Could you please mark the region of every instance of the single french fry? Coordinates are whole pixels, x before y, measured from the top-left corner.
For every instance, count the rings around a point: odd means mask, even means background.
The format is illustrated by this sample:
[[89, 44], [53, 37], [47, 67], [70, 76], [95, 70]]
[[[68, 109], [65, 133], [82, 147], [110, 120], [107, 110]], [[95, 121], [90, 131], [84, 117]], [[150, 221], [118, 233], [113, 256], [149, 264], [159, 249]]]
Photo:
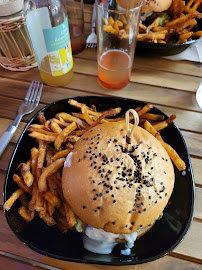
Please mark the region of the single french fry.
[[122, 14], [120, 18], [120, 19], [124, 26], [125, 25], [127, 24], [127, 21], [124, 15]]
[[85, 104], [82, 104], [81, 110], [83, 117], [83, 118], [87, 123], [87, 124], [91, 125], [93, 122], [93, 121], [90, 117], [89, 115]]
[[64, 149], [66, 150], [62, 150], [56, 153], [56, 154], [49, 158], [47, 165], [48, 164], [49, 165], [54, 161], [58, 159], [63, 157], [67, 157], [68, 153], [69, 155], [70, 150], [68, 149]]
[[[83, 104], [76, 101], [77, 100], [70, 99], [68, 102], [69, 104], [77, 108], [81, 109], [82, 105]], [[102, 115], [102, 113], [91, 110], [88, 106], [87, 109], [89, 115], [97, 116], [98, 117]]]
[[154, 33], [146, 33], [138, 34], [137, 36], [137, 40], [139, 41], [152, 40], [150, 41], [157, 40], [161, 40], [165, 39], [166, 34], [164, 33], [152, 32]]
[[94, 123], [87, 128], [85, 129], [88, 130], [97, 125], [101, 122], [100, 121], [106, 117], [114, 116], [115, 115], [119, 113], [120, 113], [121, 109], [122, 108], [117, 108], [113, 109], [109, 109], [109, 110], [104, 112]]
[[139, 117], [147, 112], [153, 108], [154, 107], [150, 104], [146, 104], [148, 105], [145, 105], [142, 109], [138, 111], [138, 115]]
[[143, 113], [145, 114], [140, 115], [140, 118], [143, 118], [150, 121], [157, 121], [155, 122], [160, 121], [164, 120], [164, 116], [162, 115], [147, 113]]
[[158, 40], [158, 43], [162, 43], [165, 44], [167, 42], [164, 40]]
[[16, 190], [4, 204], [3, 207], [3, 209], [8, 211], [12, 206], [17, 199], [23, 194], [24, 194], [25, 191], [20, 188]]
[[114, 29], [113, 26], [109, 25], [103, 25], [103, 31], [113, 34], [117, 34], [117, 30]]
[[123, 22], [117, 19], [115, 22], [118, 26], [119, 27], [123, 27]]
[[186, 33], [184, 33], [180, 35], [179, 34], [179, 39], [182, 40], [188, 40], [192, 35], [192, 33], [190, 32]]
[[156, 26], [152, 28], [152, 31], [155, 32], [160, 32], [166, 30], [167, 32], [168, 28], [160, 26]]
[[66, 201], [64, 202], [63, 203], [65, 209], [65, 213], [67, 221], [69, 228], [73, 228], [71, 227], [75, 226], [76, 222], [76, 217], [74, 213]]
[[52, 131], [56, 133], [60, 133], [62, 130], [58, 123], [54, 120], [51, 120], [51, 122], [50, 127]]
[[157, 17], [147, 28], [148, 33], [150, 29], [151, 30], [154, 26], [155, 27], [159, 26], [160, 21], [160, 17]]
[[47, 201], [47, 210], [50, 216], [52, 216], [53, 215], [55, 211], [55, 207], [53, 206]]
[[39, 214], [40, 218], [44, 217], [47, 213], [47, 204], [46, 200], [44, 200], [43, 208], [42, 208], [40, 212], [39, 210]]
[[18, 170], [20, 171], [22, 177], [23, 177], [25, 184], [29, 187], [31, 187], [33, 183], [34, 179], [34, 178], [31, 172], [30, 173], [30, 169], [29, 167], [26, 163], [22, 163], [18, 166]]
[[35, 212], [31, 212], [24, 206], [22, 206], [18, 208], [18, 212], [21, 216], [26, 222], [30, 222], [34, 217]]
[[56, 138], [55, 134], [54, 136], [52, 135], [53, 136], [43, 134], [39, 132], [33, 131], [35, 132], [30, 133], [29, 135], [30, 137], [45, 141], [50, 142], [54, 142]]
[[56, 115], [56, 119], [58, 117], [64, 118], [62, 119], [65, 120], [67, 122], [74, 122], [80, 126], [80, 127], [85, 128], [86, 126], [83, 121], [78, 118], [66, 113], [59, 113]]
[[151, 123], [146, 120], [144, 123], [144, 128], [155, 137], [160, 141], [164, 141], [163, 140], [159, 132], [157, 131], [156, 130], [152, 125]]
[[165, 128], [172, 122], [176, 119], [176, 115], [174, 114], [172, 114], [168, 119], [161, 122], [155, 123], [151, 125], [158, 131], [161, 130]]
[[36, 169], [38, 156], [38, 152], [39, 152], [37, 148], [33, 147], [31, 150], [31, 164], [32, 174], [35, 178], [36, 174]]
[[66, 139], [69, 134], [77, 128], [77, 126], [75, 122], [72, 122], [69, 126], [63, 129], [62, 131], [57, 137], [54, 143], [55, 149], [58, 151], [60, 148], [63, 142], [65, 142]]
[[107, 19], [103, 17], [102, 20], [105, 25], [108, 25], [108, 23]]
[[27, 128], [27, 131], [31, 132], [35, 132], [44, 134], [49, 136], [53, 136], [57, 137], [57, 133], [48, 131], [43, 129], [38, 129], [30, 126], [30, 127]]
[[60, 199], [56, 196], [50, 191], [46, 191], [44, 194], [44, 197], [46, 201], [47, 201], [53, 206], [57, 208], [59, 208], [61, 204], [61, 203]]
[[44, 115], [44, 112], [40, 112], [37, 116], [37, 118], [40, 123], [40, 124], [44, 125], [46, 121], [46, 119]]
[[42, 217], [43, 221], [49, 226], [52, 226], [56, 224], [56, 221], [52, 218], [54, 217], [50, 216], [47, 212], [46, 215]]
[[16, 174], [14, 174], [13, 177], [14, 182], [16, 182], [21, 189], [30, 194], [32, 193], [31, 188], [27, 186], [24, 182], [21, 177], [20, 177]]
[[40, 129], [44, 129], [44, 125], [36, 124], [31, 124], [28, 128], [32, 127], [33, 128]]
[[179, 171], [184, 170], [185, 170], [186, 166], [184, 162], [179, 156], [175, 150], [168, 144], [164, 142], [158, 131], [146, 120], [144, 124], [144, 128], [159, 140], [162, 145], [167, 152], [171, 159], [178, 169]]
[[113, 27], [117, 32], [118, 34], [119, 30], [119, 26], [117, 22], [115, 22], [113, 26]]
[[176, 166], [179, 171], [185, 170], [186, 168], [186, 166], [184, 162], [179, 156], [175, 150], [168, 144], [163, 141], [161, 141], [161, 143], [164, 148], [167, 152], [173, 162]]
[[59, 158], [47, 167], [44, 170], [40, 176], [38, 182], [38, 187], [40, 192], [47, 191], [47, 180], [46, 182], [47, 177], [51, 176], [53, 174], [61, 167], [62, 167], [65, 161], [65, 158]]
[[40, 212], [44, 210], [44, 200], [43, 193], [38, 190], [37, 193], [36, 201], [35, 206], [35, 210], [38, 212]]
[[202, 36], [202, 31], [198, 31], [194, 33], [193, 33], [191, 37], [193, 38]]
[[50, 126], [51, 120], [47, 120], [44, 125], [44, 129], [48, 131], [52, 130], [50, 128]]
[[110, 16], [108, 20], [109, 25], [113, 27], [114, 23], [114, 19]]
[[47, 146], [46, 142], [45, 142], [41, 140], [39, 140], [39, 146], [38, 155], [36, 169], [36, 176], [37, 182], [42, 172], [42, 170], [44, 163], [46, 154]]
[[34, 180], [32, 188], [32, 196], [31, 200], [28, 205], [28, 207], [30, 211], [34, 211], [35, 210], [35, 206], [37, 199], [38, 193], [38, 189], [36, 181]]

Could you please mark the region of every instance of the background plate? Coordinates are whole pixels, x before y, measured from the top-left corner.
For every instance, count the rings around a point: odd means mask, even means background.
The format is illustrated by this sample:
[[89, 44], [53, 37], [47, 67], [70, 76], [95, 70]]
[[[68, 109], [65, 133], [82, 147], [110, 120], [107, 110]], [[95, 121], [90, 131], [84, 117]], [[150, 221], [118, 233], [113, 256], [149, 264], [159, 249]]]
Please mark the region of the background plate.
[[[36, 218], [27, 224], [19, 215], [17, 211], [19, 204], [17, 201], [9, 211], [5, 213], [8, 224], [17, 237], [33, 250], [42, 254], [58, 259], [77, 262], [101, 264], [122, 265], [138, 264], [148, 262], [159, 258], [173, 250], [181, 241], [189, 229], [193, 215], [195, 195], [195, 189], [190, 158], [183, 138], [178, 128], [172, 123], [170, 126], [161, 132], [163, 139], [173, 147], [186, 163], [186, 174], [184, 175], [175, 168], [175, 173], [176, 179], [174, 189], [170, 201], [170, 205], [165, 208], [163, 218], [155, 224], [151, 230], [135, 242], [131, 257], [120, 255], [118, 247], [112, 254], [104, 255], [94, 254], [85, 250], [82, 243], [82, 234], [69, 232], [62, 235], [56, 226], [48, 227], [41, 219]], [[35, 140], [29, 137], [25, 127], [20, 137], [15, 149], [9, 165], [6, 177], [4, 189], [4, 202], [8, 199], [11, 194], [17, 189], [17, 185], [13, 182], [12, 177], [17, 167], [20, 162], [26, 162], [30, 157], [30, 151], [31, 147], [35, 146]], [[135, 100], [120, 98], [114, 98], [87, 96], [89, 97], [76, 97], [75, 99], [80, 102], [85, 103], [90, 106], [94, 103], [99, 111], [106, 110], [112, 107], [123, 107], [122, 114], [128, 109], [146, 105], [145, 103]], [[51, 104], [45, 107], [34, 116], [28, 124], [37, 123], [36, 115], [43, 110], [46, 118], [53, 118], [56, 113], [65, 111], [69, 113], [73, 111], [77, 112], [79, 110], [68, 104], [68, 99], [64, 99]], [[167, 116], [157, 109], [153, 107], [152, 112], [162, 114], [167, 118]]]

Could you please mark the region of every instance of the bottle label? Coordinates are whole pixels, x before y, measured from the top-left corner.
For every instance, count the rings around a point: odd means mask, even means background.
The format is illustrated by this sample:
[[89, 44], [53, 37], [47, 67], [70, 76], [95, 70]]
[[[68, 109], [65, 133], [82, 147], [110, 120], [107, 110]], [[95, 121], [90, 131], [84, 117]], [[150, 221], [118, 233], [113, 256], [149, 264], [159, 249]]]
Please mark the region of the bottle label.
[[49, 62], [52, 75], [53, 76], [60, 76], [65, 74], [71, 70], [73, 66], [73, 61], [71, 45], [70, 38], [68, 23], [67, 17], [64, 22], [58, 26], [47, 29], [43, 29], [43, 33], [47, 51], [48, 53]]

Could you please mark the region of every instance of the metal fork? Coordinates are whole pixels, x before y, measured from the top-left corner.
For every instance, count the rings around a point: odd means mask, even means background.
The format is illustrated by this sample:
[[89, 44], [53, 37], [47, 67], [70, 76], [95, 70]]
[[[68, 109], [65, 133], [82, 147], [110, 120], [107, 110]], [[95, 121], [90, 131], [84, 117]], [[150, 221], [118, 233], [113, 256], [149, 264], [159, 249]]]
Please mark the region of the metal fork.
[[43, 83], [39, 84], [41, 83], [34, 81], [32, 81], [29, 88], [24, 100], [18, 110], [18, 115], [16, 118], [3, 134], [0, 138], [0, 157], [3, 152], [13, 136], [23, 116], [32, 112], [33, 112], [38, 105], [40, 100], [42, 90], [43, 86]]
[[94, 4], [93, 7], [93, 12], [91, 26], [91, 34], [87, 37], [86, 44], [86, 48], [96, 48], [97, 46], [97, 42], [96, 27], [96, 4]]

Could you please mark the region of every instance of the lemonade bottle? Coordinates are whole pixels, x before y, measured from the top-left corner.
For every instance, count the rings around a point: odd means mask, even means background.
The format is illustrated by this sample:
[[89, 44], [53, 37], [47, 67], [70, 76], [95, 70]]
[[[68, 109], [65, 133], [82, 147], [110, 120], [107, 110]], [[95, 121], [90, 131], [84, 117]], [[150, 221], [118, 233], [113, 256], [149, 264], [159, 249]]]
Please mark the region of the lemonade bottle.
[[72, 53], [69, 30], [68, 18], [61, 0], [24, 0], [24, 13], [27, 27], [33, 47], [38, 66], [42, 80], [47, 84], [53, 86], [61, 86], [65, 85], [71, 81], [73, 76], [73, 62]]

